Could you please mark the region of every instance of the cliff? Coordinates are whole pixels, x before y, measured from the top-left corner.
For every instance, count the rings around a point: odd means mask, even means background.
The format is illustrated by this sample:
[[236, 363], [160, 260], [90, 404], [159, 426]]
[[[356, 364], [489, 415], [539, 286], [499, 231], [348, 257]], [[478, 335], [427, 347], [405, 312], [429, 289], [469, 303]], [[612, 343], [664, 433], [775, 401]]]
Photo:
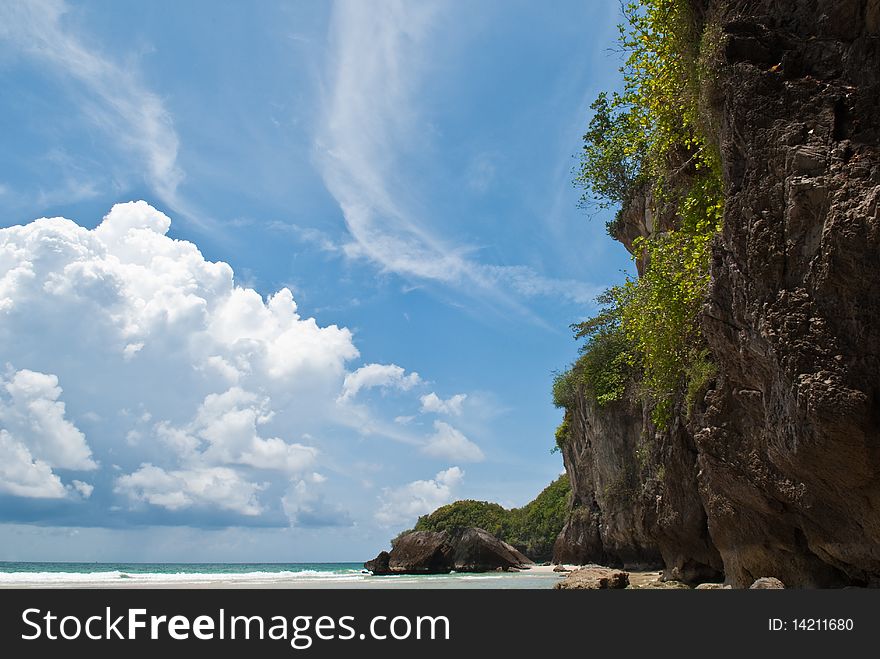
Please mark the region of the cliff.
[[[554, 548], [555, 560], [634, 566], [662, 564], [668, 577], [694, 582], [722, 576], [732, 585], [746, 587], [758, 577], [776, 576], [789, 586], [877, 585], [880, 577], [880, 158], [880, 0], [814, 0], [803, 2], [694, 0], [688, 7], [704, 30], [711, 22], [719, 43], [713, 86], [701, 91], [701, 106], [719, 155], [724, 200], [723, 229], [710, 243], [709, 283], [697, 321], [715, 371], [688, 402], [681, 390], [673, 396], [670, 421], [658, 428], [650, 414], [652, 403], [639, 398], [637, 377], [620, 400], [601, 405], [582, 388], [566, 408], [563, 458], [572, 486], [572, 510]], [[660, 217], [643, 191], [625, 205], [614, 233], [632, 251], [635, 236], [651, 236], [671, 220]]]

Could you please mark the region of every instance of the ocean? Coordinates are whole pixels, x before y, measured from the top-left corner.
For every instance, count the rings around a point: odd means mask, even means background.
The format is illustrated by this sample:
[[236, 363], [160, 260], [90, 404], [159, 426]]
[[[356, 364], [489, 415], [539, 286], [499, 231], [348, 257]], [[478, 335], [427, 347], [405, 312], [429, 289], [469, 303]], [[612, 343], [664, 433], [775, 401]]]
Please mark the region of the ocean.
[[514, 573], [455, 573], [440, 575], [407, 575], [373, 576], [364, 571], [361, 563], [102, 563], [0, 562], [0, 588], [271, 588], [333, 588], [340, 589], [363, 588], [442, 589], [540, 589], [551, 588], [560, 576], [545, 567]]

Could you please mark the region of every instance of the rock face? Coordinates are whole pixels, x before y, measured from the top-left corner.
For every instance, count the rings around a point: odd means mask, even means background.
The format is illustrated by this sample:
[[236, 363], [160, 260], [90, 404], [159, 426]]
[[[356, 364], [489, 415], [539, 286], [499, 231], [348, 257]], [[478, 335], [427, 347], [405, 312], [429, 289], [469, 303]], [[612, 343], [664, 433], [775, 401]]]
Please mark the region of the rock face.
[[[793, 588], [880, 584], [880, 111], [880, 0], [812, 0], [806, 2], [690, 0], [697, 16], [710, 18], [718, 25], [719, 77], [706, 101], [721, 155], [725, 195], [724, 229], [713, 245], [710, 290], [700, 321], [719, 375], [689, 416], [679, 412], [668, 430], [658, 432], [639, 403], [623, 402], [601, 409], [585, 399], [568, 411], [570, 432], [563, 454], [573, 491], [573, 509], [554, 549], [554, 562], [594, 562], [628, 566], [664, 564], [667, 577], [692, 582], [715, 580], [722, 570], [728, 584], [746, 588], [762, 575], [773, 574]], [[625, 245], [669, 223], [650, 216], [650, 200], [634, 199], [615, 231]]]
[[482, 529], [470, 527], [441, 532], [415, 531], [398, 538], [394, 543], [391, 552], [382, 552], [374, 559], [365, 563], [364, 567], [375, 575], [394, 574], [440, 574], [452, 571], [463, 572], [483, 572], [501, 569], [522, 569], [531, 566], [533, 562], [510, 545], [498, 539]]
[[628, 572], [601, 567], [585, 567], [571, 572], [561, 581], [554, 584], [554, 589], [568, 590], [595, 589], [625, 589], [629, 584], [629, 577]]
[[726, 200], [723, 232], [713, 251], [710, 301], [704, 314], [704, 330], [720, 373], [696, 438], [710, 533], [723, 559], [728, 580], [743, 587], [762, 574], [773, 574], [792, 586], [835, 586], [874, 583], [880, 575], [880, 184], [880, 113], [876, 112], [880, 88], [880, 4], [875, 0], [815, 0], [803, 3], [751, 2], [747, 13], [724, 15], [725, 56], [715, 110], [719, 120]]
[[651, 422], [649, 411], [633, 397], [601, 408], [588, 397], [578, 396], [575, 408], [569, 411], [569, 437], [563, 447], [563, 459], [572, 487], [572, 512], [554, 547], [554, 561], [560, 563], [613, 565], [632, 570], [665, 568], [665, 578], [693, 582], [720, 579], [722, 563], [709, 538], [705, 513], [697, 486], [697, 455], [691, 435], [681, 423], [676, 421], [665, 431], [658, 431]]

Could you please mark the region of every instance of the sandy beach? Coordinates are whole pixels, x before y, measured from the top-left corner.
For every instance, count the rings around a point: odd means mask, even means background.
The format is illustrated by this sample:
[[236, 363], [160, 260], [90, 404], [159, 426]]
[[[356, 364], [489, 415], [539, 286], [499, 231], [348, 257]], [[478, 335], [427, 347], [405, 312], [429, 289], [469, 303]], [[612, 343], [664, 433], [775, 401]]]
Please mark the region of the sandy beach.
[[124, 572], [95, 572], [79, 574], [70, 572], [6, 573], [0, 576], [0, 589], [43, 588], [156, 589], [180, 588], [195, 589], [259, 588], [266, 589], [480, 589], [488, 588], [511, 589], [549, 589], [566, 574], [553, 571], [553, 566], [537, 566], [520, 572], [459, 573], [433, 575], [406, 575], [374, 576], [366, 572], [354, 571], [344, 574], [324, 573], [312, 571], [272, 573], [262, 572], [234, 574], [221, 573], [211, 574], [207, 573], [135, 574]]
[[[557, 572], [554, 565], [542, 565], [518, 572], [456, 573], [433, 575], [405, 575], [375, 576], [360, 570], [352, 570], [344, 574], [311, 571], [271, 573], [267, 572], [223, 573], [161, 573], [132, 574], [117, 571], [84, 573], [80, 574], [67, 572], [7, 573], [0, 575], [0, 589], [62, 588], [141, 589], [341, 589], [549, 589], [566, 576], [568, 572]], [[630, 587], [636, 589], [658, 587], [662, 573], [658, 571], [629, 571]], [[575, 570], [583, 566], [565, 565], [566, 570]]]

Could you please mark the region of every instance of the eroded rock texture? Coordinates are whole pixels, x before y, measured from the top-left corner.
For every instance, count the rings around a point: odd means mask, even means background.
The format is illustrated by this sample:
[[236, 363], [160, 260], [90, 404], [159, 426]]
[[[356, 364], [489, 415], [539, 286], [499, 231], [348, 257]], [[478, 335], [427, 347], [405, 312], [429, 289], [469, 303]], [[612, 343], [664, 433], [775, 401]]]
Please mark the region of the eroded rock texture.
[[719, 121], [726, 199], [724, 231], [714, 250], [710, 296], [703, 326], [721, 373], [696, 438], [710, 533], [722, 556], [728, 580], [745, 586], [759, 576], [772, 575], [793, 586], [826, 586], [873, 582], [880, 573], [880, 280], [880, 157], [880, 3], [876, 0], [819, 0], [799, 3], [754, 2], [724, 20], [725, 57], [715, 111]]
[[721, 559], [708, 537], [706, 517], [697, 485], [697, 453], [690, 433], [677, 417], [665, 431], [658, 431], [651, 422], [648, 410], [641, 404], [632, 400], [599, 407], [589, 398], [580, 396], [574, 410], [569, 411], [570, 435], [563, 449], [564, 462], [572, 484], [572, 512], [554, 547], [554, 562], [580, 564], [597, 563], [637, 570], [665, 567], [665, 578], [693, 582], [712, 580], [721, 577]]

